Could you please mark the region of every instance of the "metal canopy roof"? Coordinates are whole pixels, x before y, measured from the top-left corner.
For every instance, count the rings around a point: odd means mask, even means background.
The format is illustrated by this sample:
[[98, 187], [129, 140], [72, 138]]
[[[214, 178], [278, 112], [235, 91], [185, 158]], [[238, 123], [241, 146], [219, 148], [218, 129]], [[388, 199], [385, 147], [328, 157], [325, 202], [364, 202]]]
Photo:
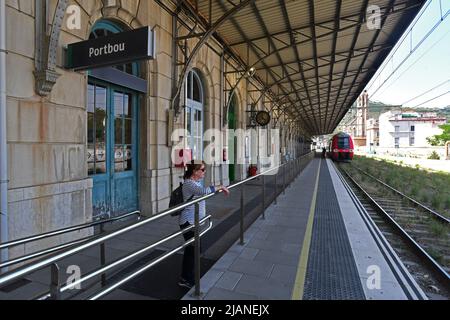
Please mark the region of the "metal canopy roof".
[[[265, 91], [274, 96], [278, 104], [294, 118], [310, 135], [331, 134], [343, 117], [426, 1], [420, 0], [266, 0], [247, 1], [215, 0], [195, 1], [191, 0], [189, 4], [191, 11], [201, 17], [211, 26], [217, 25], [216, 34], [226, 45], [246, 66], [248, 71], [253, 66], [256, 70], [256, 75], [266, 87]], [[380, 10], [379, 28], [375, 28], [374, 21], [370, 19], [374, 13], [369, 5], [376, 5]]]

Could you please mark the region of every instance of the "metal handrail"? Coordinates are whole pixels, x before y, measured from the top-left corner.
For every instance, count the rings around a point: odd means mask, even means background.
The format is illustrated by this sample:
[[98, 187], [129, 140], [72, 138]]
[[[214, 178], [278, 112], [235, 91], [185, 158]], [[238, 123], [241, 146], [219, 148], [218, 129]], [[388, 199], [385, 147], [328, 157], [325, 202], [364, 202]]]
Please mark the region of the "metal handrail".
[[[160, 219], [173, 213], [201, 202], [213, 197], [220, 192], [216, 192], [166, 210], [161, 213], [143, 220], [134, 224], [100, 237], [76, 247], [29, 265], [24, 266], [0, 276], [0, 287], [29, 274], [41, 269], [49, 266], [55, 263], [59, 260], [66, 258], [96, 245], [101, 244], [111, 239], [128, 232], [143, 226], [149, 223]], [[291, 164], [291, 162], [286, 163], [266, 171], [255, 176], [244, 180], [229, 187], [229, 189], [232, 189], [247, 182], [254, 180], [268, 173]], [[297, 161], [311, 154], [312, 153], [308, 153], [292, 161], [292, 162]]]
[[[115, 261], [92, 272], [85, 275], [79, 279], [59, 289], [59, 292], [62, 293], [73, 288], [94, 277], [102, 274], [120, 265], [121, 264], [133, 259], [142, 254], [152, 249], [185, 233], [191, 230], [196, 226], [193, 225], [189, 227], [174, 233], [150, 245], [132, 253], [124, 257], [120, 258]], [[158, 263], [164, 260], [176, 252], [195, 241], [192, 239], [185, 243], [185, 244], [178, 248], [171, 254], [166, 257], [167, 253], [161, 257], [157, 259]], [[209, 220], [209, 225], [207, 229], [202, 233], [202, 235], [206, 232], [212, 228], [211, 214], [200, 221], [200, 224], [204, 223], [207, 220]], [[51, 296], [49, 292], [40, 297], [36, 299], [38, 300], [46, 299]], [[115, 287], [107, 291], [109, 292], [118, 286], [122, 285], [122, 281], [119, 285], [111, 285], [109, 288], [113, 286]], [[127, 281], [132, 279], [130, 277]]]
[[53, 247], [36, 252], [27, 255], [21, 256], [12, 260], [8, 260], [0, 264], [0, 269], [4, 268], [23, 262], [36, 258], [41, 257], [48, 254], [53, 253], [72, 246], [82, 243], [89, 240], [93, 238], [95, 236], [89, 236], [84, 238]]
[[59, 235], [72, 232], [77, 231], [95, 226], [112, 222], [123, 219], [136, 214], [140, 215], [140, 211], [135, 211], [130, 213], [117, 217], [106, 220], [102, 220], [73, 226], [45, 233], [38, 235], [28, 237], [0, 244], [0, 250], [27, 243], [48, 238]]
[[[49, 232], [42, 234], [16, 240], [1, 244], [0, 249], [8, 248], [52, 237], [59, 235], [73, 232], [84, 229], [90, 228], [99, 225], [103, 227], [104, 224], [124, 219], [133, 215], [140, 215], [140, 211], [133, 211], [135, 212], [128, 213], [121, 216], [105, 220], [96, 221], [92, 222], [69, 227]], [[7, 260], [0, 263], [0, 269], [4, 268], [23, 262], [36, 258], [44, 256], [87, 241], [96, 236], [94, 235], [87, 237], [53, 247], [49, 248], [26, 255], [21, 256], [12, 260]]]
[[228, 187], [228, 189], [232, 189], [237, 187], [248, 182], [256, 179], [262, 176], [264, 176], [268, 173], [275, 170], [279, 169], [289, 164], [294, 161], [299, 160], [306, 157], [312, 153], [313, 152], [311, 152], [297, 158], [290, 162], [287, 162], [281, 165], [271, 169], [259, 174], [247, 179], [243, 180], [232, 185]]
[[[184, 244], [170, 251], [159, 258], [147, 264], [130, 275], [109, 286], [108, 288], [88, 298], [90, 300], [96, 300], [104, 296], [147, 270], [153, 266], [163, 261], [185, 247], [196, 241], [194, 237]], [[74, 287], [84, 281], [108, 270], [121, 263], [131, 259], [137, 255], [154, 247], [177, 236], [182, 234], [202, 223], [208, 219], [211, 219], [211, 215], [210, 215], [199, 222], [183, 230], [173, 234], [168, 238], [160, 240], [160, 241], [129, 256], [122, 258], [121, 261], [117, 261], [108, 267], [100, 269], [84, 278], [62, 288], [61, 292]], [[311, 152], [298, 158], [291, 162], [287, 163], [245, 180], [237, 183], [229, 187], [229, 189], [235, 188], [240, 185], [258, 178], [262, 176], [264, 184], [264, 178], [267, 173], [276, 169], [292, 163], [292, 162], [299, 161], [303, 158], [311, 154]], [[212, 224], [211, 220], [207, 229], [200, 233], [199, 238], [200, 238], [212, 228]], [[199, 289], [198, 285], [199, 279], [196, 279], [196, 294], [199, 295]], [[198, 203], [196, 206], [196, 221], [198, 218]], [[285, 187], [286, 185], [286, 172], [284, 171]], [[196, 259], [199, 259], [198, 252]], [[291, 172], [296, 169], [291, 168]], [[294, 175], [292, 173], [292, 181]], [[263, 213], [265, 208], [263, 207]], [[197, 273], [199, 270], [197, 267]]]
[[[107, 294], [144, 272], [148, 269], [161, 262], [165, 260], [177, 252], [194, 242], [195, 242], [195, 238], [192, 238], [184, 243], [184, 244], [172, 250], [155, 260], [147, 264], [143, 267], [136, 271], [132, 274], [117, 282], [109, 286], [109, 287], [102, 291], [89, 298], [89, 300], [96, 300]], [[212, 228], [212, 224], [211, 219], [208, 227], [204, 231], [199, 234], [200, 238], [205, 234]], [[202, 220], [203, 221], [212, 218], [210, 216]], [[177, 233], [185, 233], [181, 231]]]

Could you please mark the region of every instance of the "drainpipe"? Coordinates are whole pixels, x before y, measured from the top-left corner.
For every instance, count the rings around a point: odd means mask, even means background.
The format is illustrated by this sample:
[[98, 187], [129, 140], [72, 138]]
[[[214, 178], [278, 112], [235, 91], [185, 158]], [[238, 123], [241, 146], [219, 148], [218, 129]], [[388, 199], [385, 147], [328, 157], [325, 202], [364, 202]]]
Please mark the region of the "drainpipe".
[[[0, 3], [0, 241], [3, 243], [9, 241], [8, 232], [8, 201], [7, 197], [8, 189], [7, 144], [6, 117], [6, 38], [6, 6], [5, 1], [1, 0]], [[8, 250], [2, 250], [0, 257], [0, 261], [6, 261], [8, 258]]]

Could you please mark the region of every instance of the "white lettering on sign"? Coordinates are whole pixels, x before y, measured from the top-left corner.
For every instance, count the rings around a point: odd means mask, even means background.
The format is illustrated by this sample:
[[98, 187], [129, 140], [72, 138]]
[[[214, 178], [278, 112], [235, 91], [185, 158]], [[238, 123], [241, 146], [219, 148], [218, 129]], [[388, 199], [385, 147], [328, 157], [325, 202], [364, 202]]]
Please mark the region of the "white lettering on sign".
[[94, 47], [89, 48], [89, 58], [94, 57], [116, 53], [125, 51], [125, 43], [119, 43], [121, 44], [117, 44], [113, 45], [109, 44], [99, 48], [92, 48]]

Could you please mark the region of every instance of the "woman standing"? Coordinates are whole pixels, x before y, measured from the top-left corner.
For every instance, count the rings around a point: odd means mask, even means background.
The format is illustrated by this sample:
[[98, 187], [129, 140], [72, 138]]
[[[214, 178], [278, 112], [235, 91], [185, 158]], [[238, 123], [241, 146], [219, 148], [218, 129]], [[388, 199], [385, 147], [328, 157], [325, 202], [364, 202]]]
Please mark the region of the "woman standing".
[[[228, 196], [230, 191], [225, 187], [221, 185], [217, 187], [211, 186], [206, 188], [201, 185], [201, 182], [204, 178], [206, 169], [205, 162], [197, 162], [193, 160], [190, 164], [187, 165], [187, 170], [184, 176], [184, 183], [182, 188], [184, 202], [191, 201], [206, 195], [217, 192], [223, 192]], [[189, 288], [194, 286], [195, 279], [194, 274], [194, 244], [185, 247], [183, 259], [181, 278], [178, 285]], [[193, 205], [185, 208], [182, 212], [179, 219], [179, 225], [182, 230], [194, 225], [195, 213], [195, 205]], [[201, 201], [199, 204], [199, 220], [203, 219], [205, 216], [205, 201]], [[192, 230], [183, 234], [186, 241], [187, 241], [194, 237], [194, 231]]]

